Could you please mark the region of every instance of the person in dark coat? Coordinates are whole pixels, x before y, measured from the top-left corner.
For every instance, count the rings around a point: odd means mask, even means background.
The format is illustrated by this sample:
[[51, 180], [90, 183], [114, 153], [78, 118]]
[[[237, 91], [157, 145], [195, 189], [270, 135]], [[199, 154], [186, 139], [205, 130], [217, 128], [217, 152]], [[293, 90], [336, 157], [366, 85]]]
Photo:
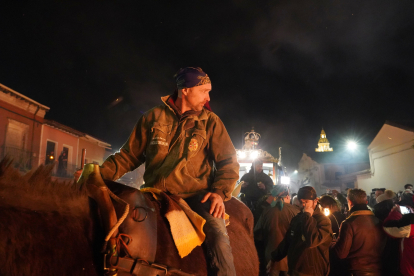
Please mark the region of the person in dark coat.
[[[399, 257], [396, 253], [399, 249], [399, 240], [392, 238], [388, 236], [382, 257], [382, 263], [387, 264], [383, 268], [383, 275], [398, 275], [399, 271]], [[380, 195], [377, 199], [377, 204], [373, 208], [373, 212], [378, 219], [383, 223], [395, 205], [393, 204], [396, 199], [396, 195], [393, 191], [389, 190], [385, 190], [384, 194]]]
[[403, 206], [407, 206], [414, 207], [413, 194], [412, 190], [408, 189], [407, 189], [401, 194], [400, 201], [399, 200], [398, 205]]
[[332, 239], [332, 232], [330, 220], [320, 211], [315, 189], [309, 186], [306, 186], [299, 189], [298, 194], [298, 198], [303, 206], [302, 211], [292, 219], [290, 226], [283, 240], [275, 251], [270, 254], [273, 262], [280, 261], [287, 256], [288, 258], [289, 276], [325, 276], [329, 274], [329, 249]]
[[256, 205], [260, 198], [271, 192], [274, 184], [272, 180], [268, 175], [263, 172], [263, 160], [258, 159], [253, 162], [252, 167], [249, 172], [240, 179], [245, 182], [242, 185], [241, 191], [245, 196], [243, 200], [246, 205], [253, 211]]
[[[323, 211], [327, 217], [331, 220], [331, 224], [333, 233], [333, 238], [332, 246], [336, 242], [336, 238], [339, 234], [340, 225], [346, 218], [345, 214], [344, 214], [339, 210], [338, 203], [333, 197], [327, 195], [321, 197], [319, 201], [321, 205]], [[330, 271], [329, 276], [346, 276], [348, 275], [345, 261], [338, 258], [334, 252], [330, 249]]]
[[[262, 256], [261, 264], [267, 264], [271, 259], [271, 254], [279, 245], [284, 238], [291, 221], [300, 211], [299, 207], [290, 204], [290, 198], [287, 186], [285, 185], [276, 185], [269, 197], [272, 200], [269, 208], [265, 209], [258, 221], [254, 229], [255, 241], [261, 241], [264, 246], [258, 250], [259, 259]], [[274, 276], [287, 275], [288, 270], [287, 257], [278, 262], [273, 262], [270, 266], [270, 270], [268, 275]], [[263, 276], [265, 271], [262, 266], [261, 272]]]
[[377, 203], [372, 209], [374, 210], [372, 210], [376, 217], [382, 222], [386, 219], [390, 211], [391, 211], [394, 206], [394, 204], [393, 199], [389, 199], [385, 198], [385, 194], [378, 197]]
[[68, 160], [67, 155], [65, 151], [62, 151], [58, 159], [58, 167], [57, 171], [59, 176], [66, 176], [67, 166], [67, 162]]
[[324, 210], [325, 208], [329, 210], [329, 212], [327, 216], [331, 221], [332, 229], [334, 235], [338, 235], [339, 233], [339, 229], [341, 224], [346, 218], [346, 216], [340, 212], [338, 205], [338, 204], [335, 200], [335, 199], [328, 195], [324, 196], [322, 196], [319, 201], [321, 205], [321, 206]]
[[254, 225], [256, 225], [259, 220], [260, 217], [264, 211], [265, 210], [270, 207], [272, 202], [274, 201], [274, 196], [273, 198], [272, 194], [267, 194], [259, 199], [255, 207], [253, 212], [254, 220]]
[[380, 220], [376, 218], [373, 212], [368, 209], [366, 192], [360, 189], [350, 189], [348, 192], [348, 204], [350, 208], [350, 216], [342, 223], [339, 234], [339, 238], [333, 248], [334, 251], [340, 259], [345, 259], [348, 264], [348, 272], [355, 276], [380, 276], [382, 267], [381, 260], [386, 241], [386, 236], [382, 229]]

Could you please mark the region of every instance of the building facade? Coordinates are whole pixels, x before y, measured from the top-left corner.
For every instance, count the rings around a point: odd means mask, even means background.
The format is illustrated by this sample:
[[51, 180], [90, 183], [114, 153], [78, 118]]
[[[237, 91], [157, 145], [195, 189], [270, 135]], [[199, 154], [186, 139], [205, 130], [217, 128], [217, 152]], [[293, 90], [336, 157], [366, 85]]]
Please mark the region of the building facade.
[[82, 150], [86, 149], [85, 163], [92, 163], [100, 165], [109, 154], [110, 144], [104, 142], [89, 135], [54, 121], [50, 120], [45, 120], [42, 129], [39, 156], [39, 165], [55, 164], [53, 171], [53, 176], [64, 178], [72, 178], [75, 171], [81, 168]]
[[45, 113], [49, 110], [49, 107], [43, 105], [23, 95], [4, 85], [0, 84], [0, 154], [1, 158], [7, 155], [13, 159], [13, 165], [23, 171], [27, 171], [34, 167], [36, 167], [39, 161], [39, 155], [41, 131], [44, 120]]
[[414, 171], [413, 167], [414, 161], [414, 121], [386, 121], [384, 125], [368, 147], [370, 170], [357, 175], [357, 187], [369, 192], [374, 188], [385, 188], [390, 189], [396, 192], [403, 190], [404, 185], [409, 183], [414, 184]]
[[357, 186], [357, 174], [358, 174], [369, 169], [369, 163], [362, 160], [348, 160], [343, 158], [340, 152], [335, 154], [331, 153], [319, 153], [308, 156], [305, 152], [298, 164], [298, 172], [294, 179], [297, 178], [301, 188], [303, 186], [310, 186], [314, 187], [319, 195], [323, 194], [331, 190], [345, 191], [348, 188], [353, 188]]
[[45, 119], [45, 115], [49, 108], [21, 94], [6, 86], [0, 84], [0, 158], [4, 158], [7, 155], [13, 159], [13, 166], [23, 172], [27, 172], [41, 165], [45, 165], [54, 164], [52, 176], [64, 180], [73, 179], [73, 173], [81, 167], [82, 149], [86, 149], [86, 163], [102, 164], [104, 160], [110, 153], [110, 144], [95, 138], [89, 135], [54, 121]]

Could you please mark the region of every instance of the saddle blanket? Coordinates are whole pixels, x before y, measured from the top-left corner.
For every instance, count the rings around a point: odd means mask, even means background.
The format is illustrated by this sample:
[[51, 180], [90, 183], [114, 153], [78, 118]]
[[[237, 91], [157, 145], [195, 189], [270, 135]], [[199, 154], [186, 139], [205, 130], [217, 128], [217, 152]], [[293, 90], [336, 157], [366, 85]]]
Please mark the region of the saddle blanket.
[[[164, 192], [155, 188], [144, 188], [139, 191], [146, 193], [151, 193], [154, 198], [162, 204], [162, 215], [165, 216], [169, 223], [172, 236], [180, 257], [183, 258], [190, 254], [194, 248], [201, 245], [205, 239], [205, 234], [203, 230], [206, 220], [192, 210], [185, 200], [178, 196], [172, 195], [168, 195]], [[229, 215], [225, 213], [225, 222], [227, 227], [229, 224]]]
[[183, 258], [192, 252], [192, 250], [203, 243], [205, 239], [205, 235], [203, 229], [206, 220], [192, 210], [182, 198], [174, 195], [168, 195], [160, 190], [153, 188], [145, 188], [140, 191], [146, 193], [151, 193], [154, 198], [162, 204], [164, 211], [163, 214], [169, 222], [172, 236], [180, 257]]

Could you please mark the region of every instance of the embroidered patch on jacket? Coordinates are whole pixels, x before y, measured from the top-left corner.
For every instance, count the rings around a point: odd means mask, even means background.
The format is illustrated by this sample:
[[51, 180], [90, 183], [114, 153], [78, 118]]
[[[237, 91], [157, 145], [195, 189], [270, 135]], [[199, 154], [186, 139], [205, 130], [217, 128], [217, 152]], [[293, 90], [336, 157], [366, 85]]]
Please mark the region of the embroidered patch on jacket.
[[156, 141], [152, 141], [151, 140], [150, 145], [155, 145], [159, 144], [158, 145], [166, 146], [170, 145], [166, 142], [160, 141], [158, 140], [154, 140]]
[[196, 139], [191, 139], [190, 143], [188, 148], [189, 148], [190, 151], [196, 151], [198, 147], [198, 143]]

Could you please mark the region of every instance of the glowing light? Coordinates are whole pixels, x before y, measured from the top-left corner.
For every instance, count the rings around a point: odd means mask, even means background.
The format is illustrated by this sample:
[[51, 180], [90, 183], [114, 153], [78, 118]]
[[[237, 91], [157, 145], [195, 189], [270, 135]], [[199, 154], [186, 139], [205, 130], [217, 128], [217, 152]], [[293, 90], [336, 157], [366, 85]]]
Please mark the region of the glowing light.
[[252, 151], [250, 154], [251, 159], [253, 159], [253, 160], [257, 158], [259, 154], [258, 151]]
[[246, 153], [243, 151], [239, 151], [238, 153], [239, 157], [243, 159], [246, 158]]
[[281, 176], [281, 184], [289, 185], [290, 183], [290, 177], [285, 176]]
[[297, 174], [298, 172], [298, 170], [295, 170], [294, 173]]
[[357, 143], [353, 141], [349, 141], [347, 144], [347, 148], [352, 151], [356, 150], [357, 148]]
[[329, 208], [324, 208], [324, 212], [325, 216], [329, 216], [330, 212]]
[[52, 156], [50, 156], [50, 159], [54, 159], [54, 157]]

